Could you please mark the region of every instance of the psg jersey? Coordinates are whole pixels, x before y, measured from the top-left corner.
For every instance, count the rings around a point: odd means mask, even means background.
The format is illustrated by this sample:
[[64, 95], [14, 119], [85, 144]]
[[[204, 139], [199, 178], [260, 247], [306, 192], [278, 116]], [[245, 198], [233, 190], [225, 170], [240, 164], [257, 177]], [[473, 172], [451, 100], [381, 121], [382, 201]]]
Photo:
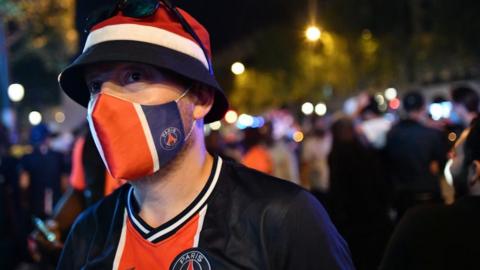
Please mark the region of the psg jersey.
[[140, 210], [133, 193], [133, 187], [127, 184], [81, 214], [72, 228], [64, 247], [57, 269], [110, 269], [133, 270], [154, 269], [177, 270], [246, 269], [353, 269], [348, 248], [345, 242], [336, 230], [322, 206], [307, 192], [294, 184], [266, 175], [233, 162], [224, 161], [216, 156], [208, 182], [191, 204], [178, 215], [161, 226], [154, 228], [148, 225], [139, 215]]

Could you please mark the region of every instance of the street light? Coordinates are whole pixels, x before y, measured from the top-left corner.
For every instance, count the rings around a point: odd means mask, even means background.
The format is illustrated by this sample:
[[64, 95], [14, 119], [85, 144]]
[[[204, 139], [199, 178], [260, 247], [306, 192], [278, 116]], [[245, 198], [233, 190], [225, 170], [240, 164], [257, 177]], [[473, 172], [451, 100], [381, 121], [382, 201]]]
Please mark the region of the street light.
[[385, 90], [385, 96], [387, 99], [388, 100], [392, 100], [396, 98], [397, 96], [397, 90], [394, 88], [389, 88]]
[[322, 103], [318, 103], [315, 107], [315, 113], [319, 116], [324, 116], [327, 112], [327, 108], [326, 104]]
[[42, 115], [37, 111], [33, 111], [29, 113], [29, 120], [30, 124], [35, 126], [36, 125], [40, 124], [42, 120]]
[[236, 75], [240, 75], [244, 73], [245, 72], [245, 68], [244, 64], [243, 64], [240, 62], [234, 62], [236, 63], [232, 64], [231, 69], [232, 73]]
[[253, 116], [246, 114], [242, 114], [238, 117], [237, 126], [238, 128], [243, 129], [248, 128], [246, 127], [251, 127], [253, 124]]
[[21, 84], [15, 83], [16, 84], [11, 84], [8, 88], [8, 95], [11, 101], [16, 102], [20, 102], [23, 98], [25, 93], [25, 89], [24, 88]]
[[301, 108], [302, 112], [306, 115], [311, 115], [313, 113], [314, 109], [314, 107], [312, 103], [308, 102], [307, 102], [303, 104]]
[[316, 26], [312, 25], [307, 28], [305, 32], [305, 35], [308, 41], [313, 42], [315, 42], [319, 40], [321, 36], [321, 30]]
[[238, 115], [235, 111], [231, 110], [229, 110], [225, 115], [225, 121], [230, 124], [234, 124], [237, 120], [238, 119]]
[[211, 129], [212, 130], [217, 131], [218, 129], [219, 131], [222, 126], [221, 122], [220, 121], [216, 121], [209, 124], [209, 125]]

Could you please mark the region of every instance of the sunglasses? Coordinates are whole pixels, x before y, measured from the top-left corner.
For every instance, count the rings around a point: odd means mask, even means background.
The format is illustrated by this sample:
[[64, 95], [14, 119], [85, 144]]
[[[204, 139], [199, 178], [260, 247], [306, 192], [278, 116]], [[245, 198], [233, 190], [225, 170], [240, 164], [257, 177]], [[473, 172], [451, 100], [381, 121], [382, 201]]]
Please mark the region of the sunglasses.
[[162, 4], [165, 6], [168, 11], [176, 17], [186, 32], [187, 32], [191, 35], [201, 48], [205, 56], [208, 63], [209, 73], [213, 76], [213, 69], [212, 64], [205, 47], [201, 40], [191, 26], [172, 3], [168, 0], [119, 0], [116, 5], [99, 9], [87, 18], [85, 33], [89, 33], [92, 27], [100, 22], [112, 17], [121, 11], [124, 16], [134, 18], [145, 18], [153, 15]]

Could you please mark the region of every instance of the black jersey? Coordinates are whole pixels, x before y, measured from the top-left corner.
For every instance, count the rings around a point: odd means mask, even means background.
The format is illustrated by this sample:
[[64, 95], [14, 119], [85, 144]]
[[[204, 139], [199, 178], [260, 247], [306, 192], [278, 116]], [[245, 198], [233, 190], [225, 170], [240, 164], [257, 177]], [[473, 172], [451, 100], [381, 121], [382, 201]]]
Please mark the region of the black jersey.
[[127, 184], [84, 212], [76, 221], [68, 237], [57, 269], [172, 269], [176, 270], [185, 269], [259, 269], [263, 270], [272, 269], [354, 269], [347, 245], [333, 225], [324, 209], [316, 199], [303, 189], [291, 183], [266, 175], [233, 162], [227, 162], [217, 157], [206, 185], [193, 202], [176, 217], [157, 228], [153, 228], [143, 221], [138, 214], [139, 210], [133, 197], [133, 187]]

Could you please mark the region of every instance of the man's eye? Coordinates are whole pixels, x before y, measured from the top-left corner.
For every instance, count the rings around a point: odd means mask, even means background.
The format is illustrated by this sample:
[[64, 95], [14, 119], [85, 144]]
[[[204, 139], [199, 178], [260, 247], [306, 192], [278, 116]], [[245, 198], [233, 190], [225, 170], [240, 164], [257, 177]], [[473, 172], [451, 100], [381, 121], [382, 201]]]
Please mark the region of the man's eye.
[[99, 81], [93, 81], [88, 84], [88, 87], [91, 94], [97, 94], [101, 91], [102, 83]]
[[143, 78], [142, 74], [139, 72], [130, 72], [132, 73], [128, 73], [126, 77], [126, 83], [133, 83], [141, 81]]

